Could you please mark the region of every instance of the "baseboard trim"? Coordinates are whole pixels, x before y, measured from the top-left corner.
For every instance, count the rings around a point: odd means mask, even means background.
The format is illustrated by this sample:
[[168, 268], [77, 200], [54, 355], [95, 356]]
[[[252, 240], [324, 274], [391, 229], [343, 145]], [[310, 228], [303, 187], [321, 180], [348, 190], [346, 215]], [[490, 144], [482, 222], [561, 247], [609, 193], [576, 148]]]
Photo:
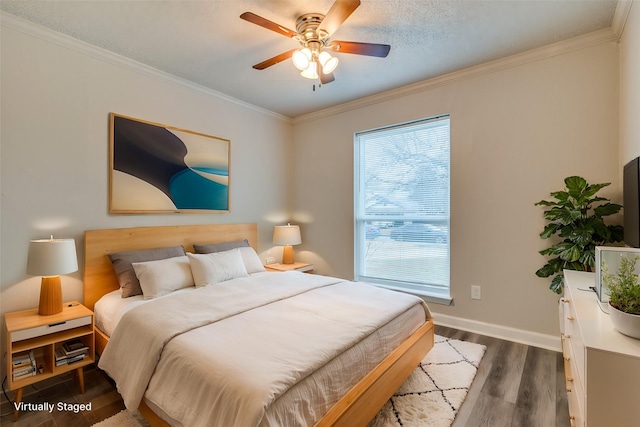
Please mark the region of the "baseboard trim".
[[510, 341], [550, 350], [561, 352], [561, 342], [559, 336], [550, 335], [533, 332], [515, 328], [468, 319], [437, 313], [432, 313], [436, 325], [444, 326]]

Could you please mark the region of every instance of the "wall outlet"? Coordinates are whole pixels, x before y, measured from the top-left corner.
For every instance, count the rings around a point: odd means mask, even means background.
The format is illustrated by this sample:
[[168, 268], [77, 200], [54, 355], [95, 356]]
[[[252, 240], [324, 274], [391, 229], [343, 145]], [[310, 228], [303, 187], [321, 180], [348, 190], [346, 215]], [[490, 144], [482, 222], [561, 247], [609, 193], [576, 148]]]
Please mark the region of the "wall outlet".
[[267, 264], [274, 264], [276, 261], [274, 257], [266, 257], [265, 262]]
[[472, 285], [471, 288], [471, 298], [475, 300], [481, 300], [481, 286], [477, 285]]

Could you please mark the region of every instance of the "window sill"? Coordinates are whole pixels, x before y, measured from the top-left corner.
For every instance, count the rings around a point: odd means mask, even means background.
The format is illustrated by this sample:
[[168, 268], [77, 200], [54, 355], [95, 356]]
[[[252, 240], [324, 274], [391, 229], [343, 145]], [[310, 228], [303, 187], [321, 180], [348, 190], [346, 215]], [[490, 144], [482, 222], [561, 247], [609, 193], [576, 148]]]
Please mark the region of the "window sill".
[[401, 286], [403, 285], [396, 285], [378, 282], [372, 279], [366, 278], [355, 279], [375, 286], [406, 293], [418, 296], [424, 299], [426, 302], [444, 305], [453, 305], [453, 300], [447, 291], [438, 289], [417, 289]]

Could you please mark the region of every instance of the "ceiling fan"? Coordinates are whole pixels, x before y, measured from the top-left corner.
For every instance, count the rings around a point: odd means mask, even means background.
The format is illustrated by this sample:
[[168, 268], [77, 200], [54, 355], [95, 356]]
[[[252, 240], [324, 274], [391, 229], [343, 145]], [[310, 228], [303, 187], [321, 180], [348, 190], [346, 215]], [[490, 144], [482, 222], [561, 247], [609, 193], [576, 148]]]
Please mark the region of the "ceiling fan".
[[296, 32], [250, 12], [243, 13], [240, 18], [298, 41], [302, 48], [289, 50], [253, 66], [254, 69], [261, 70], [291, 58], [295, 66], [300, 70], [302, 76], [311, 79], [320, 79], [321, 84], [326, 84], [335, 80], [333, 73], [338, 63], [338, 58], [330, 55], [329, 51], [378, 57], [386, 57], [390, 50], [390, 45], [344, 41], [329, 41], [330, 37], [356, 9], [360, 4], [360, 0], [336, 0], [326, 15], [315, 13], [304, 14], [297, 18], [296, 25]]

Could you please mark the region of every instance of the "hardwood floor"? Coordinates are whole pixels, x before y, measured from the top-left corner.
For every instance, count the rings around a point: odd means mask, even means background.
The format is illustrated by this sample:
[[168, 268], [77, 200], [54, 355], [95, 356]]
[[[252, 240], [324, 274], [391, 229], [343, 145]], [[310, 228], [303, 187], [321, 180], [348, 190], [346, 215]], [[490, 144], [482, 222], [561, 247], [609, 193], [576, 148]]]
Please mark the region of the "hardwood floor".
[[[564, 380], [563, 361], [560, 353], [436, 325], [436, 334], [448, 337], [486, 345], [487, 349], [481, 362], [475, 379], [452, 427], [569, 427], [569, 419]], [[12, 423], [13, 405], [2, 396], [0, 424], [18, 427], [80, 427], [89, 426], [121, 411], [124, 405], [111, 380], [101, 371], [94, 368], [85, 368], [85, 394], [79, 394], [77, 382], [70, 373], [38, 384], [25, 390], [24, 402], [37, 404], [44, 402], [91, 403], [91, 410], [77, 413], [54, 410], [51, 414], [41, 411], [29, 411], [21, 413], [17, 422]]]
[[443, 336], [481, 344], [487, 346], [485, 354], [479, 366], [478, 371], [467, 396], [451, 427], [475, 427], [479, 426], [498, 427], [570, 427], [567, 398], [565, 387], [563, 361], [561, 353], [440, 326], [436, 326], [436, 333]]

